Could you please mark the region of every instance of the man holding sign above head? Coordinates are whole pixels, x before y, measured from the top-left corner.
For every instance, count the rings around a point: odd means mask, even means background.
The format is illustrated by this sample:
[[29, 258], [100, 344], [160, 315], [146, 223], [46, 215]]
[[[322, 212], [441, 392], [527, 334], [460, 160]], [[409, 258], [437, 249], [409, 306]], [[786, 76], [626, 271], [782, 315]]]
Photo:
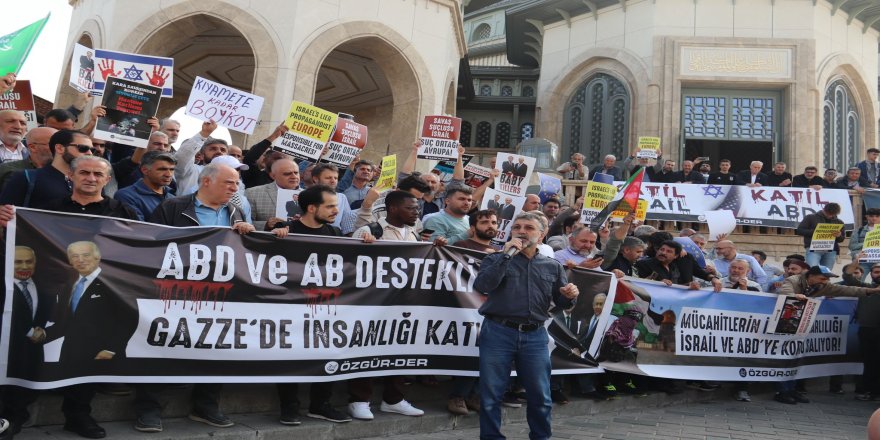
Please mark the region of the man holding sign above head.
[[[826, 204], [824, 208], [816, 213], [805, 216], [796, 229], [795, 233], [803, 237], [807, 264], [811, 266], [821, 265], [828, 267], [833, 267], [836, 261], [839, 250], [839, 245], [845, 238], [842, 230], [844, 223], [837, 217], [841, 211], [840, 205], [832, 202]], [[826, 231], [822, 228], [833, 228]], [[820, 226], [822, 225], [837, 225], [835, 226]], [[814, 246], [813, 240], [817, 241]]]

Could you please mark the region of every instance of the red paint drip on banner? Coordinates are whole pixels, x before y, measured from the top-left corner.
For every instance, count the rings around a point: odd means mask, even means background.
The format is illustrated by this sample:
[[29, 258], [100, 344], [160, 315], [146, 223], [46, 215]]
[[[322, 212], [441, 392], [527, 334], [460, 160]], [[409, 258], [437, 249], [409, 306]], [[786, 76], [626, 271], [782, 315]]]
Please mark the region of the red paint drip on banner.
[[158, 290], [159, 299], [165, 302], [164, 312], [177, 303], [182, 302], [181, 306], [184, 310], [189, 302], [190, 310], [197, 314], [205, 304], [213, 300], [213, 305], [212, 309], [216, 311], [218, 302], [220, 303], [220, 310], [223, 311], [226, 298], [233, 285], [232, 283], [219, 283], [196, 281], [162, 280], [152, 280]]
[[327, 306], [327, 312], [336, 315], [336, 303], [342, 292], [341, 289], [327, 288], [315, 288], [311, 289], [303, 289], [302, 292], [307, 298], [307, 305], [311, 308], [312, 314], [314, 314], [325, 305]]

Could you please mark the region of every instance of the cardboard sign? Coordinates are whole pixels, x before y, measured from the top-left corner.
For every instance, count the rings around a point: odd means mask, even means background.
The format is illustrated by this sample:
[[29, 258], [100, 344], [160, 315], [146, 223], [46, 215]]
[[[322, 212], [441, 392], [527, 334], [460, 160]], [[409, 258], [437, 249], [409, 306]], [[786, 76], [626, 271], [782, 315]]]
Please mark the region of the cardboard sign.
[[637, 152], [636, 156], [640, 158], [647, 158], [656, 159], [659, 155], [661, 141], [659, 137], [638, 137], [638, 147], [639, 151]]
[[388, 156], [383, 156], [382, 161], [381, 173], [375, 187], [378, 191], [383, 191], [392, 189], [396, 184], [397, 173], [396, 154]]
[[109, 77], [106, 82], [103, 93], [102, 105], [106, 106], [106, 116], [99, 118], [93, 134], [95, 138], [146, 149], [152, 129], [147, 123], [147, 119], [156, 115], [162, 92], [161, 88], [149, 86], [119, 78]]
[[252, 134], [257, 123], [264, 100], [262, 97], [228, 87], [201, 77], [196, 76], [184, 113], [203, 121], [213, 120], [220, 126], [243, 133]]
[[593, 180], [588, 182], [584, 199], [584, 204], [581, 210], [581, 222], [589, 224], [596, 216], [614, 197], [618, 193], [618, 189], [615, 185]]
[[302, 190], [300, 189], [288, 189], [278, 188], [276, 200], [276, 210], [275, 217], [283, 219], [289, 219], [302, 214], [302, 211], [298, 203], [298, 196]]
[[27, 129], [30, 130], [38, 126], [37, 117], [35, 110], [35, 106], [29, 80], [17, 80], [13, 89], [0, 96], [0, 110], [14, 110], [23, 112], [27, 121]]
[[532, 157], [506, 153], [497, 153], [496, 160], [496, 167], [500, 172], [499, 176], [495, 178], [494, 188], [502, 192], [516, 196], [525, 196], [531, 175], [534, 171], [536, 159]]
[[320, 159], [321, 162], [333, 163], [341, 167], [346, 168], [352, 163], [355, 157], [359, 155], [367, 143], [367, 137], [368, 131], [367, 126], [357, 123], [349, 119], [342, 118], [338, 118], [335, 128], [327, 146], [327, 151]]
[[469, 162], [464, 168], [465, 175], [464, 180], [466, 185], [473, 188], [477, 188], [483, 185], [486, 181], [490, 179], [492, 170], [489, 168], [478, 165]]
[[94, 50], [85, 46], [79, 44], [75, 44], [71, 60], [69, 85], [81, 93], [94, 90], [94, 79], [95, 65]]
[[837, 238], [833, 235], [842, 231], [843, 224], [839, 224], [819, 223], [813, 233], [811, 244], [809, 250], [814, 251], [833, 251], [836, 239]]
[[490, 209], [495, 210], [498, 223], [498, 232], [496, 236], [492, 241], [496, 244], [503, 244], [508, 241], [513, 219], [520, 213], [525, 202], [525, 196], [513, 196], [491, 188], [487, 188], [480, 207], [481, 210]]
[[[648, 204], [646, 200], [638, 199], [638, 204], [635, 215], [636, 215], [635, 220], [636, 223], [643, 223], [646, 219], [648, 208]], [[630, 213], [625, 211], [619, 210], [614, 210], [611, 215], [611, 220], [617, 222], [622, 222], [625, 217]]]
[[423, 124], [421, 136], [421, 144], [417, 153], [417, 158], [434, 160], [453, 159], [458, 159], [458, 144], [461, 128], [461, 119], [450, 116], [438, 116], [426, 116]]
[[289, 130], [277, 139], [272, 144], [274, 150], [284, 153], [299, 159], [307, 160], [311, 162], [317, 162], [334, 129], [338, 118], [337, 114], [322, 109], [299, 101], [293, 101], [285, 123]]
[[160, 57], [119, 52], [100, 49], [96, 49], [94, 54], [95, 72], [92, 93], [96, 96], [101, 96], [105, 87], [105, 83], [109, 77], [116, 77], [144, 85], [161, 88], [161, 97], [173, 97], [173, 58]]
[[871, 263], [880, 262], [880, 227], [875, 227], [866, 233], [862, 250], [865, 255], [860, 261]]

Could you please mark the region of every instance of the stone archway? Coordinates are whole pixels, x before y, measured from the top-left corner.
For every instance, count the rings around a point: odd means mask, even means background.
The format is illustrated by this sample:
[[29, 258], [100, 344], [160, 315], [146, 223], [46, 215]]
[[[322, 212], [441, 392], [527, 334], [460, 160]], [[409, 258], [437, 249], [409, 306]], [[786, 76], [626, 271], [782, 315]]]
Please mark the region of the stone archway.
[[[849, 54], [838, 53], [829, 56], [820, 64], [817, 70], [815, 86], [821, 101], [826, 89], [834, 80], [841, 79], [847, 86], [853, 95], [856, 102], [856, 107], [862, 119], [860, 138], [866, 148], [877, 145], [878, 139], [877, 114], [875, 104], [876, 100], [874, 91], [865, 81], [866, 75], [859, 66], [859, 62]], [[822, 123], [823, 119], [821, 103], [817, 108], [817, 128], [819, 132], [816, 139], [822, 139]], [[858, 150], [859, 159], [863, 158], [865, 148]], [[822, 151], [816, 152], [821, 158]]]
[[[255, 138], [270, 133], [280, 115], [272, 115], [274, 103], [280, 43], [274, 33], [270, 33], [262, 22], [249, 11], [219, 0], [200, 0], [197, 10], [193, 11], [193, 2], [185, 2], [164, 8], [162, 14], [154, 14], [136, 26], [132, 30], [116, 49], [121, 51], [169, 57], [175, 58], [174, 97], [162, 100], [158, 114], [159, 118], [169, 116], [176, 110], [186, 104], [195, 76], [201, 76], [264, 97], [265, 101], [261, 114], [261, 121], [254, 133]], [[230, 131], [234, 143], [248, 147], [247, 137], [242, 133]]]
[[413, 47], [405, 38], [383, 24], [374, 22], [347, 22], [343, 24], [332, 23], [313, 35], [298, 54], [296, 82], [293, 99], [311, 103], [331, 111], [353, 114], [357, 122], [367, 125], [369, 129], [368, 144], [364, 157], [375, 161], [383, 155], [396, 153], [401, 161], [409, 153], [411, 144], [418, 134], [422, 116], [436, 110], [431, 74]]

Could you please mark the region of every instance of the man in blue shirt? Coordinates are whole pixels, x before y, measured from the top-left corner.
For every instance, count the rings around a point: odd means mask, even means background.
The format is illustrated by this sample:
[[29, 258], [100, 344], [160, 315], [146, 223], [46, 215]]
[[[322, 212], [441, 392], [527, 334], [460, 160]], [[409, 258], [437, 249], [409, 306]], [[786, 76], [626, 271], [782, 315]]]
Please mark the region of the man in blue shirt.
[[177, 161], [170, 153], [155, 150], [145, 153], [140, 162], [140, 166], [143, 176], [132, 185], [118, 190], [113, 197], [133, 209], [136, 213], [139, 220], [143, 221], [149, 217], [162, 201], [174, 197], [174, 192], [170, 187], [172, 182]]
[[550, 413], [552, 406], [550, 387], [551, 363], [548, 349], [549, 337], [543, 323], [548, 319], [551, 302], [563, 309], [571, 307], [580, 292], [574, 284], [568, 283], [564, 268], [558, 262], [537, 252], [537, 246], [546, 231], [546, 221], [536, 213], [526, 212], [517, 216], [511, 229], [511, 240], [506, 243], [502, 252], [491, 254], [483, 259], [480, 271], [474, 283], [474, 289], [488, 296], [478, 312], [485, 317], [480, 334], [480, 388], [481, 394], [480, 439], [505, 439], [500, 431], [502, 398], [508, 383], [511, 370], [511, 363], [515, 361], [518, 376], [527, 393], [527, 417], [530, 429], [530, 439], [551, 439]]
[[748, 261], [751, 268], [747, 279], [757, 282], [761, 287], [761, 291], [767, 291], [768, 287], [768, 277], [761, 265], [755, 258], [749, 255], [738, 253], [736, 248], [733, 242], [729, 240], [721, 240], [715, 244], [715, 252], [718, 258], [713, 261], [717, 272], [723, 277], [728, 276], [730, 264], [737, 259], [742, 259]]

